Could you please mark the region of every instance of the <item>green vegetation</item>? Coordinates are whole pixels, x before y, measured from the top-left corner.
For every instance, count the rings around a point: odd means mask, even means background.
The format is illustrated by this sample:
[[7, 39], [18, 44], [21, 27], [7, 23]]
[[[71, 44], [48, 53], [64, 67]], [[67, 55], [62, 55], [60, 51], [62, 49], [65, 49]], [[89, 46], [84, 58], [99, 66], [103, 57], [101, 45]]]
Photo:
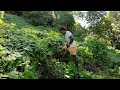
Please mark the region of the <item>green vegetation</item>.
[[[89, 19], [87, 20], [91, 20], [94, 21], [96, 17], [97, 13], [100, 13], [102, 20], [98, 20], [97, 18], [98, 22], [94, 27], [90, 28], [85, 28], [78, 24], [80, 23], [75, 23], [73, 16], [72, 17], [73, 12], [65, 11], [67, 12], [61, 13], [64, 11], [58, 12], [54, 12], [57, 17], [53, 18], [52, 14], [48, 11], [38, 11], [40, 12], [34, 11], [29, 12], [25, 11], [25, 12], [20, 11], [18, 12], [12, 11], [10, 12], [6, 12], [3, 19], [1, 20], [0, 18], [0, 78], [21, 79], [119, 79], [120, 77], [120, 50], [115, 46], [119, 46], [119, 42], [113, 42], [113, 38], [110, 37], [115, 37], [115, 34], [112, 33], [114, 29], [116, 27], [111, 25], [112, 22], [115, 23], [114, 20], [109, 19], [113, 12], [109, 15], [103, 18], [102, 18], [105, 14], [104, 12], [97, 12], [92, 14], [92, 11], [89, 15], [88, 13]], [[76, 68], [69, 55], [66, 54], [65, 56], [68, 57], [69, 62], [67, 63], [63, 62], [59, 62], [59, 57], [60, 51], [63, 47], [66, 42], [65, 38], [59, 33], [58, 26], [61, 26], [59, 25], [64, 25], [64, 26], [71, 29], [73, 33], [75, 37], [75, 39], [78, 45], [77, 54], [77, 56], [79, 60], [79, 68]], [[47, 24], [51, 17], [53, 21], [52, 24]], [[53, 23], [58, 24], [60, 24], [56, 26], [52, 27]], [[58, 15], [61, 15], [61, 18], [58, 19]], [[68, 14], [69, 18], [66, 18]], [[91, 14], [92, 18], [90, 19]], [[117, 24], [118, 29], [119, 25]], [[118, 39], [115, 40], [119, 41]], [[113, 17], [116, 18], [118, 17]]]

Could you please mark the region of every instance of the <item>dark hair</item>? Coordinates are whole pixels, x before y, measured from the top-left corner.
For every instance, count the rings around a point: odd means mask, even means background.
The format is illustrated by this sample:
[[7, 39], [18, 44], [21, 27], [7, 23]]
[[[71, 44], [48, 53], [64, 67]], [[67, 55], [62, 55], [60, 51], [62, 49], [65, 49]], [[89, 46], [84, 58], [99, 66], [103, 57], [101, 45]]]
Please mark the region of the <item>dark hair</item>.
[[67, 29], [63, 26], [59, 28], [61, 29], [59, 30], [65, 30]]

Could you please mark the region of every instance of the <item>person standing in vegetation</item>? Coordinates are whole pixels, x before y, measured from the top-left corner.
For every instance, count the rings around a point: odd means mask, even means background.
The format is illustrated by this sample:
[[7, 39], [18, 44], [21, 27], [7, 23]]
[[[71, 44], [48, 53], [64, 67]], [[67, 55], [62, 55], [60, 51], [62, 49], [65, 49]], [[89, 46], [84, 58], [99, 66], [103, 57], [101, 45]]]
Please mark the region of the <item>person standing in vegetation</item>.
[[61, 29], [59, 29], [61, 34], [63, 34], [65, 37], [67, 41], [67, 44], [62, 48], [61, 52], [62, 56], [66, 50], [69, 51], [70, 55], [72, 55], [72, 57], [75, 63], [76, 67], [78, 67], [78, 62], [77, 55], [76, 50], [77, 52], [77, 45], [74, 38], [73, 34], [64, 27], [63, 26], [59, 28]]
[[4, 11], [0, 11], [0, 19], [3, 19], [4, 17], [5, 12]]

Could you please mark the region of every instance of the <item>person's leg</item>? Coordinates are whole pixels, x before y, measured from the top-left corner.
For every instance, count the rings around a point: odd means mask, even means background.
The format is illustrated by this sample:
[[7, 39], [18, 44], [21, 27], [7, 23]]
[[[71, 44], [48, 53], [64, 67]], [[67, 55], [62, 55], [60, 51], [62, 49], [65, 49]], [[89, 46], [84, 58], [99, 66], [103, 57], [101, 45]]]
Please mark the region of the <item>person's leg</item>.
[[68, 49], [71, 55], [72, 55], [72, 59], [73, 59], [76, 66], [77, 68], [78, 66], [78, 60], [76, 51], [77, 47], [78, 46], [73, 47]]
[[74, 61], [76, 67], [78, 68], [78, 59], [76, 55], [72, 55], [72, 57]]
[[60, 54], [60, 61], [63, 61], [64, 59], [64, 54], [66, 50], [66, 46], [64, 46], [61, 51]]
[[63, 55], [66, 50], [66, 46], [64, 46], [61, 51], [60, 54], [61, 55]]

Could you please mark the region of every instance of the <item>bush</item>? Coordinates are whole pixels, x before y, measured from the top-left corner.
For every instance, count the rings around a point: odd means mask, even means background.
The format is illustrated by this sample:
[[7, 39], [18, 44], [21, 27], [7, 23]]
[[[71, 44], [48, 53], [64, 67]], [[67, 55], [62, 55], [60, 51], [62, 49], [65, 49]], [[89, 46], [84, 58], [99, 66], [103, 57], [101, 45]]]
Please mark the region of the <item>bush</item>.
[[89, 49], [92, 53], [93, 54], [93, 58], [95, 63], [100, 64], [103, 66], [110, 64], [109, 63], [108, 58], [107, 60], [107, 56], [108, 52], [107, 54], [108, 49], [106, 44], [102, 42], [98, 39], [94, 37], [93, 37], [89, 36], [91, 37], [86, 37], [85, 40], [85, 44]]
[[82, 67], [78, 69], [78, 68], [75, 67], [73, 62], [70, 62], [65, 68], [64, 73], [65, 71], [65, 78], [70, 79], [92, 79], [92, 77], [91, 73], [83, 69]]
[[78, 56], [83, 59], [80, 59], [83, 61], [88, 60], [86, 61], [92, 62], [93, 60], [93, 56], [88, 47], [86, 47], [80, 46], [80, 48], [79, 46], [77, 50], [78, 52]]
[[53, 26], [54, 20], [54, 18], [51, 12], [49, 11], [24, 11], [23, 13], [23, 17], [27, 19], [27, 21], [34, 25], [38, 26], [39, 25], [44, 25]]
[[6, 11], [9, 13], [14, 14], [19, 16], [23, 16], [22, 15], [24, 11]]
[[[66, 65], [64, 64], [66, 63], [60, 63], [55, 61], [57, 60], [54, 59], [52, 60], [46, 60], [46, 64], [43, 64], [46, 66], [44, 68], [46, 69], [42, 75], [44, 75], [42, 76], [47, 78], [50, 79], [63, 79], [64, 77], [64, 70]], [[46, 76], [47, 76], [48, 77], [46, 77]]]

